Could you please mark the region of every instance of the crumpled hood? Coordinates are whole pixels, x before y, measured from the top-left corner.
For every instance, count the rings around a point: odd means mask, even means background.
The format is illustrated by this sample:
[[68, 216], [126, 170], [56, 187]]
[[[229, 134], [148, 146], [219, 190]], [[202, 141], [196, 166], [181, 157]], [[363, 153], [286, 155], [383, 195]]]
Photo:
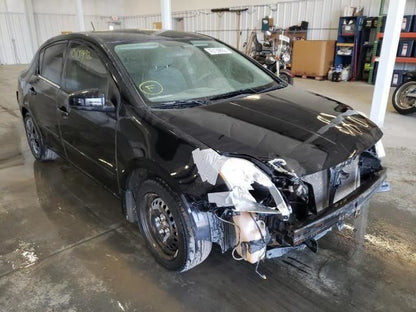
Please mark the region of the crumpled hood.
[[248, 96], [240, 99], [191, 108], [179, 109], [167, 109], [153, 110], [154, 114], [220, 153], [241, 154], [248, 155], [263, 161], [279, 158], [285, 159], [290, 168], [300, 175], [310, 174], [333, 166], [373, 146], [382, 136], [381, 130], [372, 122], [349, 107], [334, 100], [289, 86], [269, 93]]

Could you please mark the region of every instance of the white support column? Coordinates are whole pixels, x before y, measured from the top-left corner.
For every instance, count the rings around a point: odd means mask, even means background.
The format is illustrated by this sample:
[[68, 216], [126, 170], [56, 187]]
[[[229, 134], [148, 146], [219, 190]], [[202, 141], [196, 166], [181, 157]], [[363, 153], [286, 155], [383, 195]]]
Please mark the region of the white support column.
[[172, 24], [171, 5], [171, 0], [161, 0], [161, 7], [162, 25], [162, 29], [171, 30], [172, 28]]
[[86, 30], [85, 27], [84, 17], [83, 10], [83, 0], [76, 0], [77, 17], [78, 19], [79, 27], [79, 31], [81, 31], [81, 32]]
[[380, 127], [383, 127], [385, 116], [391, 83], [400, 35], [402, 22], [405, 8], [406, 0], [397, 0], [393, 1], [389, 0], [389, 5], [382, 46], [380, 56], [372, 102], [370, 115], [370, 119]]
[[34, 17], [34, 13], [32, 0], [24, 0], [24, 5], [25, 15], [29, 29], [31, 39], [31, 43], [33, 55], [34, 55], [37, 50], [39, 46], [39, 42], [38, 37], [36, 25]]

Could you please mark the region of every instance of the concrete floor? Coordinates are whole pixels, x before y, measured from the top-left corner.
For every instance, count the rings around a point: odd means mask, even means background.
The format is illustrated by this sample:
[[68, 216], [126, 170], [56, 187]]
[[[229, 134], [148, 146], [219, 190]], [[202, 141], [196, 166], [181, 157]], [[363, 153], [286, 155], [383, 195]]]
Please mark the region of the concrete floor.
[[[195, 269], [183, 274], [168, 272], [155, 263], [135, 226], [126, 222], [120, 214], [120, 203], [106, 191], [62, 160], [50, 163], [35, 162], [28, 149], [15, 97], [16, 76], [23, 66], [0, 66], [0, 204], [0, 311], [414, 311], [416, 306], [416, 146], [413, 139], [416, 128], [416, 116], [401, 116], [388, 107], [384, 142], [387, 154], [384, 163], [389, 169], [390, 192], [375, 194], [366, 213], [349, 223], [344, 231], [331, 233], [320, 241], [320, 249], [316, 255], [308, 250], [293, 253], [261, 265], [260, 271], [267, 275], [267, 280], [261, 280], [254, 272], [254, 267], [247, 263], [234, 261], [229, 254], [221, 255], [216, 247], [204, 263]], [[373, 87], [363, 83], [338, 83], [296, 79], [295, 85], [319, 92], [342, 101], [368, 113]]]

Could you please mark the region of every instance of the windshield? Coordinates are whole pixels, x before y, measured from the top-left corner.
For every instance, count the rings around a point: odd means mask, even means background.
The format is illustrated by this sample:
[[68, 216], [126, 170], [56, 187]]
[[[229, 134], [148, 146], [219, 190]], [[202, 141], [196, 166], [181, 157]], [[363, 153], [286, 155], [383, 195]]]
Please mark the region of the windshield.
[[169, 40], [162, 41], [121, 44], [115, 46], [114, 50], [130, 75], [136, 87], [151, 106], [160, 106], [161, 103], [170, 104], [201, 99], [209, 100], [230, 97], [246, 93], [256, 93], [272, 89], [279, 86], [276, 81], [244, 57], [222, 44], [213, 40], [174, 41]]

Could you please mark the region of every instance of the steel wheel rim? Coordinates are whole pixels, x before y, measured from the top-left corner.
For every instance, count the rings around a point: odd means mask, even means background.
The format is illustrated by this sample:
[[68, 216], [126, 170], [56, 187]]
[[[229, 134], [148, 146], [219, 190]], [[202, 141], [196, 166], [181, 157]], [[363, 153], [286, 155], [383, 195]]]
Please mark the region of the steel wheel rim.
[[34, 153], [34, 154], [39, 155], [41, 150], [40, 139], [39, 133], [34, 125], [33, 121], [30, 117], [26, 119], [25, 127], [28, 141], [31, 148]]
[[171, 211], [163, 199], [156, 194], [147, 194], [145, 198], [146, 202], [146, 225], [145, 229], [147, 237], [151, 240], [151, 244], [159, 249], [161, 255], [170, 260], [176, 258], [179, 248], [179, 238], [176, 224]]
[[416, 83], [412, 83], [406, 86], [401, 86], [404, 88], [403, 89], [396, 93], [395, 96], [395, 101], [396, 105], [402, 109], [409, 109], [413, 107], [414, 107], [415, 102], [415, 98], [408, 98], [407, 95], [408, 94], [416, 89]]

